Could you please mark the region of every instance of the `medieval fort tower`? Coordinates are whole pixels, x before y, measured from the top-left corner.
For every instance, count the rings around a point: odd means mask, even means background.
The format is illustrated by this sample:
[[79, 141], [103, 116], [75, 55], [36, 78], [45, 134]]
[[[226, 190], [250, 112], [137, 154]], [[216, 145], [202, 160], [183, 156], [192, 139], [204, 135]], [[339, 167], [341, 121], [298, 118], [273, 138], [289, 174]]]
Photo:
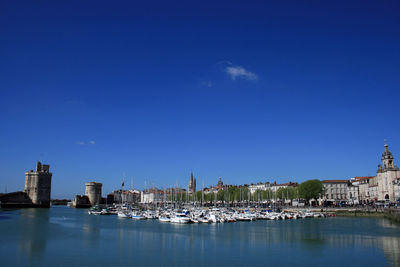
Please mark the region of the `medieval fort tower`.
[[42, 165], [41, 162], [37, 162], [36, 171], [31, 170], [25, 173], [25, 185], [24, 192], [28, 195], [32, 202], [32, 203], [41, 207], [50, 207], [51, 187], [51, 182], [52, 174], [49, 170], [50, 166], [48, 165]]

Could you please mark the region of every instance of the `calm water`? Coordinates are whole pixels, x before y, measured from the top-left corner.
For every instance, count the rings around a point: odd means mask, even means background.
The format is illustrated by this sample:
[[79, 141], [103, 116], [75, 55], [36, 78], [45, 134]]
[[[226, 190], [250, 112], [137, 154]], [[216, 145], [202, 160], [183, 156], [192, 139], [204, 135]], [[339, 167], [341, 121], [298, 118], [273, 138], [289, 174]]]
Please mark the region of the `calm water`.
[[0, 266], [60, 266], [83, 265], [111, 266], [116, 265], [163, 265], [198, 266], [245, 265], [262, 266], [266, 265], [329, 266], [347, 265], [364, 266], [400, 266], [400, 227], [385, 220], [373, 218], [339, 218], [245, 222], [220, 224], [178, 225], [153, 221], [136, 221], [129, 219], [120, 219], [116, 216], [99, 216], [87, 215], [86, 210], [63, 207], [56, 207], [49, 209], [24, 209], [12, 211], [0, 211]]

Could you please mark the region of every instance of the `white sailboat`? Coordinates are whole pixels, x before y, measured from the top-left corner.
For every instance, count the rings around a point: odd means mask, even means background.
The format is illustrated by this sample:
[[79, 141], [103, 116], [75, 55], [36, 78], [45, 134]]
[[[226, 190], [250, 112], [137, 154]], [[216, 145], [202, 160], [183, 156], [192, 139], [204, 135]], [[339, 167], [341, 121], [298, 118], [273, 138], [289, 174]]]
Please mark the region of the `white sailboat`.
[[170, 222], [175, 223], [186, 224], [190, 222], [190, 218], [185, 215], [187, 214], [183, 213], [175, 213], [175, 214], [172, 218], [171, 216]]

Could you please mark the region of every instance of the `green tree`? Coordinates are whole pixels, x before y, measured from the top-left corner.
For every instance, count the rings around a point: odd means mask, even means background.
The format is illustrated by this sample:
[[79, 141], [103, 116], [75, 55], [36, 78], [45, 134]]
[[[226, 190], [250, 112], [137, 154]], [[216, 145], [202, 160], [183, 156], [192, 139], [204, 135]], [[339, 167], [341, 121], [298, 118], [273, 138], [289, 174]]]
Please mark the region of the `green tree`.
[[279, 188], [276, 193], [276, 196], [277, 198], [282, 200], [287, 199], [291, 200], [297, 198], [298, 193], [297, 192], [297, 188], [293, 187], [287, 187], [285, 188]]
[[218, 191], [217, 196], [217, 201], [221, 201], [224, 202], [225, 200], [225, 196], [226, 190], [221, 189], [221, 190]]
[[196, 195], [196, 200], [199, 202], [203, 201], [202, 200], [202, 191], [198, 191], [194, 194]]
[[308, 201], [311, 199], [316, 199], [323, 194], [324, 190], [323, 184], [318, 180], [309, 180], [302, 183], [298, 186], [298, 193], [300, 197]]

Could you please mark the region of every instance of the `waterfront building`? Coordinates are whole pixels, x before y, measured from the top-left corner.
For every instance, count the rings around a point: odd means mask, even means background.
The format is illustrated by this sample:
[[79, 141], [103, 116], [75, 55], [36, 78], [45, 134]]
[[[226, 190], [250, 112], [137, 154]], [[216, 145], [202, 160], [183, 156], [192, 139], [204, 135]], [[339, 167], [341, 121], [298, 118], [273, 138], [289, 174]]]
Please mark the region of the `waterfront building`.
[[157, 199], [157, 195], [153, 192], [142, 192], [141, 197], [141, 203], [147, 204], [154, 203], [155, 203]]
[[49, 165], [42, 165], [41, 162], [37, 162], [36, 171], [31, 170], [25, 173], [25, 180], [24, 191], [13, 192], [2, 194], [0, 194], [0, 203], [1, 207], [37, 207], [46, 208], [50, 207], [51, 195], [51, 183], [52, 173], [49, 171], [50, 167]]
[[72, 206], [76, 208], [86, 208], [106, 203], [106, 199], [102, 199], [102, 184], [97, 182], [89, 182], [85, 184], [85, 195], [76, 195], [73, 201], [72, 202]]
[[268, 182], [264, 183], [260, 182], [256, 184], [250, 184], [248, 188], [249, 188], [251, 194], [253, 194], [258, 190], [266, 191], [267, 190], [271, 188], [271, 184]]
[[394, 201], [400, 202], [398, 201], [400, 201], [400, 178], [398, 178], [394, 180], [393, 183], [394, 197]]
[[394, 190], [395, 180], [400, 177], [400, 171], [398, 167], [394, 163], [394, 158], [391, 152], [390, 152], [387, 143], [384, 146], [384, 151], [381, 158], [382, 164], [378, 164], [377, 176], [376, 176], [378, 187], [377, 192], [378, 196], [378, 200], [384, 200], [395, 201]]
[[125, 203], [132, 204], [136, 203], [141, 202], [141, 192], [138, 190], [130, 189], [132, 190], [125, 190], [119, 189], [121, 190], [116, 190], [111, 193], [110, 195], [113, 195], [112, 202], [115, 203]]
[[[141, 198], [140, 202], [146, 204], [156, 203], [160, 203], [167, 199], [167, 191], [162, 190], [155, 188], [150, 188], [152, 189], [147, 189], [142, 192], [141, 193], [140, 198]], [[179, 194], [186, 193], [186, 190], [179, 188], [175, 188], [169, 193], [174, 194]]]
[[322, 183], [324, 187], [325, 195], [323, 199], [324, 200], [328, 202], [334, 203], [338, 203], [349, 200], [347, 199], [348, 191], [348, 185], [349, 181], [347, 180], [323, 180]]
[[[214, 193], [218, 193], [219, 190], [223, 190], [230, 187], [233, 187], [233, 185], [228, 185], [224, 184], [221, 177], [219, 177], [218, 181], [215, 187], [210, 185], [210, 186], [203, 189], [203, 190], [205, 194]], [[248, 185], [246, 184], [242, 185], [238, 186], [240, 187], [248, 187]]]
[[92, 206], [99, 205], [101, 201], [102, 195], [102, 183], [94, 182], [89, 182], [85, 184], [85, 194], [88, 198], [90, 203]]
[[49, 165], [43, 165], [38, 160], [36, 167], [36, 171], [31, 170], [25, 173], [25, 184], [24, 191], [29, 197], [34, 205], [37, 205], [41, 207], [50, 207], [51, 183], [52, 173], [49, 171], [50, 167]]
[[277, 192], [280, 188], [295, 187], [299, 186], [297, 182], [290, 182], [290, 181], [287, 183], [277, 184], [275, 180], [274, 183], [270, 184], [270, 187], [273, 192]]
[[218, 193], [219, 189], [217, 187], [213, 187], [211, 186], [207, 188], [203, 188], [205, 189], [203, 190], [205, 194], [209, 194], [211, 193], [215, 194], [213, 193]]
[[84, 195], [76, 195], [73, 200], [72, 202], [72, 206], [76, 208], [87, 208], [91, 207], [91, 203], [90, 202], [88, 196]]
[[359, 186], [355, 185], [350, 182], [349, 184], [348, 182], [347, 195], [348, 203], [354, 205], [352, 204], [357, 205], [359, 204]]
[[351, 179], [350, 181], [353, 186], [357, 186], [358, 188], [358, 196], [359, 202], [360, 204], [364, 204], [372, 202], [377, 200], [378, 199], [375, 199], [376, 195], [377, 179], [376, 181], [375, 176], [359, 176]]
[[370, 202], [374, 202], [378, 200], [378, 188], [379, 190], [378, 184], [372, 183], [371, 185], [370, 183], [368, 190], [369, 190]]
[[255, 191], [260, 190], [264, 190], [262, 191], [270, 190], [274, 192], [277, 192], [280, 188], [297, 187], [299, 183], [295, 182], [291, 182], [279, 184], [275, 181], [272, 183], [268, 182], [264, 183], [261, 182], [256, 184], [250, 184], [248, 187], [252, 195]]

